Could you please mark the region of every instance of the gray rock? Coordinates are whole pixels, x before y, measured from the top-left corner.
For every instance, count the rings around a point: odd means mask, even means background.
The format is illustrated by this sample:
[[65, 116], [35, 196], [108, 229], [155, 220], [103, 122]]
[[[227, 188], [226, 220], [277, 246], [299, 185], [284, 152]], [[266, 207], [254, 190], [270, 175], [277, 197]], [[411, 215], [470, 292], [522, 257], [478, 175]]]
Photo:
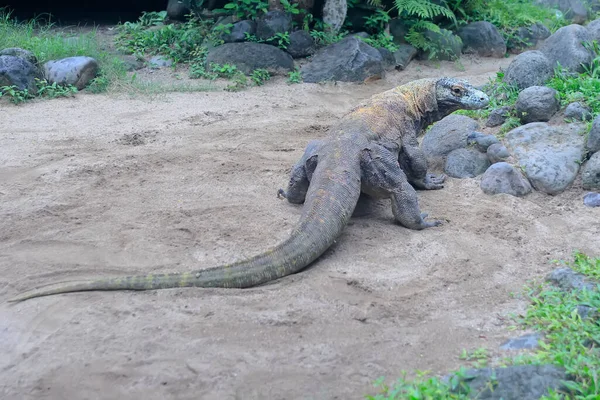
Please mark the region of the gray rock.
[[180, 0], [168, 0], [167, 9], [167, 15], [170, 19], [177, 20], [184, 20], [186, 15], [190, 13], [190, 9]]
[[256, 22], [251, 20], [243, 20], [233, 24], [229, 33], [221, 35], [221, 39], [226, 43], [240, 42], [244, 42], [246, 39], [246, 35], [254, 35], [256, 31]]
[[504, 145], [500, 143], [496, 143], [489, 146], [487, 150], [487, 154], [488, 158], [492, 164], [504, 161], [510, 156], [508, 150]]
[[[472, 393], [477, 395], [477, 400], [537, 400], [548, 393], [549, 389], [564, 389], [562, 382], [567, 379], [566, 371], [560, 367], [552, 365], [521, 365], [502, 368], [469, 369], [465, 371], [466, 378], [454, 377], [470, 387]], [[463, 385], [457, 385], [458, 390]], [[450, 379], [446, 376], [445, 380]]]
[[502, 125], [510, 115], [510, 111], [512, 107], [508, 106], [504, 106], [491, 111], [487, 121], [486, 122], [486, 127], [494, 127]]
[[265, 40], [274, 37], [278, 33], [282, 33], [289, 32], [292, 27], [292, 19], [290, 15], [282, 11], [276, 10], [267, 12], [267, 13], [257, 21], [256, 28], [256, 38]]
[[592, 115], [589, 108], [585, 106], [579, 102], [575, 102], [568, 105], [565, 110], [564, 115], [565, 119], [571, 119], [581, 121], [587, 121], [592, 119]]
[[260, 43], [245, 42], [243, 43], [227, 43], [209, 50], [206, 61], [209, 66], [212, 63], [221, 64], [231, 64], [236, 66], [242, 73], [249, 74], [256, 69], [265, 69], [274, 74], [285, 74], [294, 69], [294, 63], [292, 57], [284, 51], [274, 46]]
[[600, 193], [598, 193], [590, 192], [585, 195], [583, 201], [585, 206], [592, 207], [600, 207]]
[[173, 61], [163, 56], [157, 55], [159, 56], [154, 56], [149, 59], [148, 63], [151, 68], [159, 68], [170, 67], [173, 65]]
[[565, 190], [576, 178], [584, 152], [584, 140], [581, 134], [585, 127], [581, 125], [574, 124], [558, 127], [551, 126], [545, 123], [538, 122], [521, 126], [509, 132], [505, 138], [505, 143], [508, 149], [517, 162], [524, 170], [525, 174], [535, 189], [548, 194], [556, 194]]
[[486, 154], [472, 148], [460, 148], [452, 151], [448, 154], [444, 170], [448, 175], [457, 178], [472, 178], [483, 174], [490, 166], [490, 162]]
[[582, 169], [582, 185], [584, 189], [589, 190], [600, 190], [600, 152], [595, 152], [591, 157], [585, 164]]
[[516, 338], [510, 339], [501, 345], [500, 348], [504, 350], [534, 349], [539, 347], [538, 341], [542, 339], [542, 335], [538, 333], [529, 333]]
[[322, 18], [324, 23], [334, 32], [338, 32], [342, 26], [345, 20], [348, 8], [347, 0], [325, 0], [322, 11]]
[[27, 89], [30, 93], [37, 93], [36, 79], [41, 79], [42, 75], [38, 67], [25, 59], [20, 57], [8, 55], [0, 55], [0, 86], [16, 86], [18, 90], [23, 90]]
[[140, 60], [137, 56], [131, 55], [120, 55], [119, 58], [123, 63], [127, 71], [135, 71], [141, 69], [145, 66], [145, 60], [141, 59]]
[[585, 27], [576, 24], [572, 24], [559, 29], [546, 40], [540, 48], [540, 50], [548, 59], [553, 68], [558, 63], [572, 72], [583, 72], [583, 68], [582, 64], [587, 65], [592, 59], [592, 54], [584, 47], [582, 43], [591, 40], [591, 35]]
[[583, 0], [537, 0], [537, 4], [538, 3], [550, 8], [556, 8], [564, 13], [565, 18], [572, 20], [573, 23], [578, 24], [584, 23], [588, 17], [588, 13], [586, 5]]
[[480, 183], [480, 187], [485, 194], [494, 195], [503, 193], [518, 197], [522, 197], [532, 192], [531, 184], [529, 182], [517, 168], [505, 162], [499, 162], [490, 166], [485, 172]]
[[443, 49], [444, 52], [435, 54], [430, 52], [423, 52], [423, 56], [427, 58], [442, 60], [455, 60], [459, 58], [461, 54], [463, 46], [461, 38], [450, 31], [445, 29], [440, 29], [439, 33], [434, 31], [426, 30], [424, 36], [438, 48]]
[[304, 81], [313, 83], [327, 81], [338, 81], [355, 82], [362, 81], [372, 76], [384, 74], [384, 67], [383, 60], [379, 51], [355, 37], [347, 37], [340, 41], [319, 50], [314, 56], [311, 63], [302, 66], [301, 71]]
[[600, 42], [600, 19], [596, 19], [596, 20], [590, 22], [586, 27], [590, 35], [591, 40], [595, 40], [599, 42]]
[[543, 86], [531, 86], [520, 92], [515, 105], [516, 114], [520, 119], [523, 124], [534, 122], [544, 122], [549, 121], [552, 116], [559, 110], [560, 104], [557, 91], [551, 88]]
[[594, 119], [594, 120], [590, 131], [587, 136], [586, 149], [589, 153], [594, 153], [600, 151], [600, 115]]
[[[539, 43], [541, 41], [547, 38], [551, 35], [550, 31], [546, 26], [539, 22], [538, 22], [527, 27], [519, 27], [515, 33], [515, 38], [511, 44], [514, 48], [521, 49], [525, 47], [536, 47]], [[516, 38], [516, 44], [514, 41]]]
[[23, 58], [32, 64], [37, 66], [38, 65], [38, 61], [36, 57], [31, 51], [19, 48], [13, 47], [15, 48], [6, 48], [0, 51], [0, 56], [5, 55], [7, 55], [19, 57]]
[[467, 147], [469, 134], [478, 129], [478, 123], [469, 117], [455, 114], [451, 114], [433, 125], [425, 134], [422, 141], [421, 147], [431, 168], [439, 168], [444, 165], [446, 156], [453, 150]]
[[481, 133], [481, 132], [474, 131], [469, 134], [468, 139], [468, 144], [473, 145], [480, 151], [485, 153], [489, 147], [493, 144], [499, 143], [499, 141], [494, 135]]
[[315, 42], [310, 33], [304, 30], [299, 30], [291, 33], [289, 37], [290, 42], [286, 49], [286, 50], [292, 57], [297, 58], [306, 57], [314, 54], [317, 48]]
[[57, 83], [63, 85], [72, 85], [81, 91], [90, 81], [96, 77], [99, 70], [98, 62], [93, 57], [79, 56], [74, 57], [70, 57], [58, 60], [49, 61], [44, 64], [44, 74], [49, 83]]
[[393, 53], [395, 60], [395, 69], [401, 71], [405, 69], [410, 62], [417, 54], [417, 49], [411, 45], [407, 44], [400, 44], [398, 50]]
[[533, 86], [538, 86], [542, 85], [553, 76], [554, 72], [550, 61], [542, 52], [535, 50], [530, 50], [522, 53], [515, 57], [506, 70], [503, 80], [505, 83], [516, 86], [520, 89], [524, 89]]
[[503, 58], [507, 50], [506, 44], [502, 36], [496, 27], [488, 21], [480, 21], [467, 24], [458, 31], [458, 35], [462, 39], [463, 45], [463, 52], [472, 53], [485, 57], [490, 57]]
[[593, 290], [597, 286], [593, 283], [587, 281], [585, 275], [576, 272], [569, 268], [557, 268], [546, 276], [546, 280], [564, 291], [581, 290]]
[[395, 58], [392, 52], [385, 48], [381, 47], [377, 48], [377, 49], [382, 57], [384, 67], [386, 70], [390, 70], [395, 68], [396, 64]]
[[582, 319], [589, 318], [597, 318], [598, 313], [596, 312], [597, 308], [586, 305], [578, 305], [576, 310], [579, 315]]

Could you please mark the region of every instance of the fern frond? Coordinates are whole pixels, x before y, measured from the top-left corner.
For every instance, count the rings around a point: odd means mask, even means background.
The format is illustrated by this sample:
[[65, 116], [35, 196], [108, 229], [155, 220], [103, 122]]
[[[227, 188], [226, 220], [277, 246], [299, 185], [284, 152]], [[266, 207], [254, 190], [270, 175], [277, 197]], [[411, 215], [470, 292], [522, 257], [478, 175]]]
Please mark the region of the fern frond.
[[428, 0], [394, 0], [395, 7], [400, 15], [404, 13], [408, 16], [416, 16], [422, 19], [431, 19], [440, 15], [450, 19], [455, 20], [455, 15], [450, 9], [442, 5], [435, 4]]

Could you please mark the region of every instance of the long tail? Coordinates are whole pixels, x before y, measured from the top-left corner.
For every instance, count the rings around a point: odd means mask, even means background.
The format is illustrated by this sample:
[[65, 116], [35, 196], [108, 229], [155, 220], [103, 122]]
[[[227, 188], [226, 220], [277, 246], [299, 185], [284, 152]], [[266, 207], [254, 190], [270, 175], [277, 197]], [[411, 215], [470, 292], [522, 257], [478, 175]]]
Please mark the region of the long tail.
[[310, 264], [329, 248], [341, 233], [351, 216], [360, 194], [360, 179], [348, 171], [359, 170], [354, 168], [346, 168], [342, 165], [332, 169], [317, 167], [306, 200], [303, 212], [299, 222], [287, 240], [256, 256], [233, 263], [191, 272], [108, 278], [95, 280], [56, 283], [24, 293], [8, 301], [17, 302], [37, 297], [72, 292], [122, 290], [146, 290], [181, 287], [205, 287], [244, 288], [254, 286], [298, 272]]

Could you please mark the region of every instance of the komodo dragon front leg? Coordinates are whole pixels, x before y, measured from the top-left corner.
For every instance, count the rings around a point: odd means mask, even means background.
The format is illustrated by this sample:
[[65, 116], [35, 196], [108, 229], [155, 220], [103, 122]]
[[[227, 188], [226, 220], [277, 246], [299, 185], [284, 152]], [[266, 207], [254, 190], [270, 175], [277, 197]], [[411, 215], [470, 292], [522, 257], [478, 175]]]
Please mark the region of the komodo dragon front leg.
[[398, 153], [378, 144], [373, 143], [361, 153], [361, 187], [362, 191], [374, 197], [391, 199], [393, 213], [396, 221], [405, 227], [412, 229], [419, 230], [430, 227], [441, 225], [442, 221], [425, 221], [426, 214], [420, 212], [416, 190], [409, 183], [406, 175], [400, 167], [398, 160]]
[[426, 158], [423, 152], [420, 148], [416, 136], [412, 135], [408, 135], [407, 137], [403, 138], [402, 147], [400, 151], [398, 160], [401, 168], [405, 173], [409, 182], [414, 188], [424, 190], [435, 190], [443, 188], [443, 184], [445, 180], [446, 176], [442, 174], [431, 174], [427, 172], [428, 166]]

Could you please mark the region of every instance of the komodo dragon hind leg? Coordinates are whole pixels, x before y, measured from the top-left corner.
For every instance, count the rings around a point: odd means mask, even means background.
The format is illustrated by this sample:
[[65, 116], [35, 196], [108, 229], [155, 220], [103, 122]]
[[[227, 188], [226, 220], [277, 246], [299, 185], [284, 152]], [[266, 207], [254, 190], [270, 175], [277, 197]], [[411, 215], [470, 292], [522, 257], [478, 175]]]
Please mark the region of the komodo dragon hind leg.
[[372, 144], [361, 153], [361, 178], [363, 191], [375, 197], [390, 198], [392, 203], [392, 210], [396, 221], [406, 228], [419, 230], [440, 225], [442, 221], [425, 221], [426, 214], [421, 212], [418, 203], [417, 193], [408, 181], [407, 177], [400, 167], [398, 160], [398, 155], [378, 144]]
[[302, 157], [294, 166], [290, 174], [290, 178], [287, 189], [288, 190], [278, 189], [278, 198], [286, 198], [291, 203], [296, 204], [300, 204], [304, 203], [311, 179], [318, 162], [318, 157], [317, 153], [323, 142], [319, 140], [314, 140], [309, 142]]

